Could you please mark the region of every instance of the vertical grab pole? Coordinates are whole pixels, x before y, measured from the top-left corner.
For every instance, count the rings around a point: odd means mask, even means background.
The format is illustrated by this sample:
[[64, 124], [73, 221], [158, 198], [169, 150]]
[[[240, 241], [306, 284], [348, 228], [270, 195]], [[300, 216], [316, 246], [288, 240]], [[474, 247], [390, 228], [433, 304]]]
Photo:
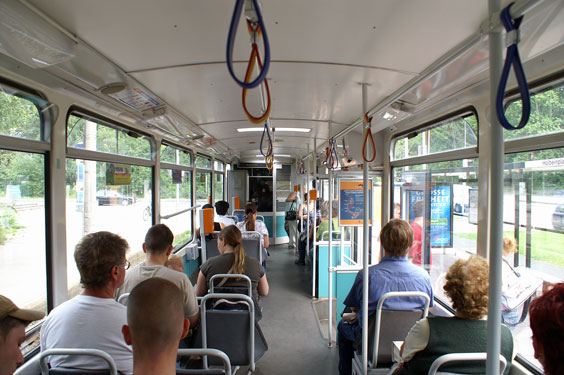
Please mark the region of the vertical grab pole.
[[[367, 359], [368, 353], [368, 296], [369, 292], [368, 243], [369, 243], [368, 234], [369, 230], [368, 223], [369, 210], [368, 197], [369, 192], [368, 187], [368, 171], [369, 163], [364, 160], [363, 165], [363, 194], [364, 198], [363, 233], [363, 278], [362, 329], [362, 371], [364, 375], [367, 375], [367, 367], [368, 363]], [[367, 110], [367, 84], [362, 82], [362, 119]], [[367, 131], [369, 125], [365, 120], [364, 127], [364, 131]]]
[[[332, 262], [333, 253], [332, 248], [332, 203], [333, 199], [332, 192], [333, 188], [332, 183], [332, 166], [327, 165], [328, 170], [329, 202], [329, 210], [328, 214], [329, 226], [329, 230], [328, 259], [329, 257], [328, 266], [328, 347], [331, 348], [332, 346], [332, 319], [333, 315], [332, 302], [332, 293], [333, 289], [332, 280], [332, 271], [333, 267]], [[328, 140], [330, 139], [331, 133], [331, 126], [333, 122], [329, 121], [329, 125]]]
[[[315, 288], [317, 275], [315, 266], [317, 257], [316, 254], [316, 248], [314, 244], [313, 255], [313, 266], [312, 264], [313, 271], [313, 275], [312, 292], [312, 296], [315, 296]], [[316, 148], [317, 150], [316, 138], [314, 138], [314, 154], [313, 158], [314, 162], [314, 174], [315, 178], [317, 176], [316, 165], [317, 158], [316, 157]], [[313, 228], [314, 232], [313, 231], [313, 236], [314, 242], [316, 239], [316, 227], [314, 224]], [[309, 245], [309, 233], [308, 235], [308, 247]], [[309, 249], [306, 255], [309, 256]], [[310, 199], [310, 194], [308, 194], [308, 199]], [[316, 206], [315, 208], [315, 218], [316, 216]], [[317, 185], [316, 188], [317, 190]]]
[[[490, 126], [486, 131], [486, 137], [489, 132], [490, 146], [486, 151], [490, 154], [490, 184], [489, 216], [488, 220], [490, 228], [489, 247], [489, 262], [490, 266], [489, 283], [489, 298], [487, 332], [487, 348], [486, 375], [492, 375], [499, 374], [499, 363], [501, 332], [501, 286], [502, 264], [503, 218], [503, 197], [504, 157], [503, 131], [496, 114], [496, 93], [500, 80], [503, 63], [502, 48], [502, 33], [498, 27], [489, 31], [490, 107]], [[494, 22], [494, 14], [499, 14], [502, 0], [488, 0], [490, 23]]]

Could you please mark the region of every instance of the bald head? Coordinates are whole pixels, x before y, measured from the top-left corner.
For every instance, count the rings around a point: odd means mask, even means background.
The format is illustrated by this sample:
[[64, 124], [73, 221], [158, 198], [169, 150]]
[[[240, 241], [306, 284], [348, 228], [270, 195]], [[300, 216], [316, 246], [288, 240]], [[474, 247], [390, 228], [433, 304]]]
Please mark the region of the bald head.
[[128, 299], [127, 317], [128, 327], [128, 334], [124, 334], [127, 340], [133, 344], [134, 353], [151, 355], [171, 347], [176, 348], [180, 339], [185, 335], [188, 327], [184, 318], [183, 301], [183, 296], [179, 289], [171, 282], [161, 278], [150, 278], [138, 284], [132, 291]]

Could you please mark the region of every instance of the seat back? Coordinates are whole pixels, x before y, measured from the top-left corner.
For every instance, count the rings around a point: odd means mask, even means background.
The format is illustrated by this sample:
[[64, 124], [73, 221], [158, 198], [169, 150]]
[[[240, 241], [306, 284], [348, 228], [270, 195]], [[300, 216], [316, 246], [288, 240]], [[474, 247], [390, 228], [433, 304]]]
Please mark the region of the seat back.
[[[475, 361], [485, 361], [487, 358], [487, 353], [481, 352], [475, 353], [454, 353], [443, 355], [437, 358], [432, 364], [429, 370], [428, 375], [434, 375], [441, 374], [437, 372], [439, 368], [448, 363]], [[505, 370], [507, 363], [505, 358], [500, 354], [500, 367], [499, 374], [503, 374]], [[458, 374], [449, 371], [448, 374], [451, 375], [456, 375]], [[446, 365], [444, 369], [448, 372], [448, 365]]]
[[239, 221], [239, 217], [236, 215], [226, 215], [224, 216], [231, 219], [236, 223], [240, 222]]
[[248, 231], [242, 233], [243, 241], [243, 246], [245, 250], [245, 254], [256, 259], [261, 263], [263, 262], [263, 251], [261, 241], [261, 233], [254, 231]]
[[265, 220], [263, 215], [257, 215], [257, 216], [256, 220], [258, 221], [262, 221], [264, 223]]
[[208, 374], [227, 375], [231, 375], [232, 371], [231, 364], [229, 358], [225, 353], [221, 351], [216, 349], [211, 349], [196, 348], [192, 349], [178, 349], [178, 357], [189, 356], [201, 356], [206, 358], [209, 356], [217, 358], [223, 363], [223, 368], [214, 368], [206, 367], [202, 369], [177, 369], [176, 372], [178, 375], [185, 374]]
[[[201, 237], [202, 251], [201, 255], [202, 257], [202, 263], [205, 263], [207, 259], [220, 255], [217, 243], [217, 237], [215, 236], [206, 235]], [[215, 232], [212, 234], [216, 235], [220, 232]]]
[[[40, 353], [39, 362], [42, 375], [62, 375], [66, 374], [83, 375], [117, 375], [117, 367], [112, 357], [107, 353], [101, 350], [95, 349], [82, 349], [60, 348], [49, 349]], [[46, 358], [54, 355], [77, 356], [93, 356], [101, 358], [108, 364], [108, 370], [89, 370], [66, 368], [49, 368]]]
[[130, 293], [122, 293], [118, 298], [117, 302], [125, 306], [127, 306], [127, 301], [129, 297]]
[[[201, 319], [202, 325], [202, 348], [212, 348], [220, 350], [227, 354], [233, 366], [249, 366], [254, 372], [255, 363], [264, 353], [268, 348], [260, 330], [255, 323], [255, 308], [251, 297], [241, 294], [231, 294], [215, 293], [204, 296], [201, 307], [202, 311]], [[231, 303], [235, 306], [235, 310], [212, 307], [223, 300], [230, 301], [221, 305], [223, 307]], [[207, 367], [207, 359], [204, 357], [204, 367]], [[240, 308], [243, 303], [246, 309]]]
[[[210, 282], [210, 293], [236, 293], [245, 294], [252, 297], [252, 284], [250, 279], [248, 276], [241, 274], [216, 274], [211, 277]], [[221, 283], [226, 279], [236, 280], [245, 284], [245, 286], [229, 286], [217, 285]], [[226, 281], [229, 282], [229, 280]]]
[[[369, 367], [376, 368], [380, 365], [391, 366], [392, 360], [392, 345], [393, 341], [404, 341], [407, 334], [413, 325], [419, 320], [427, 316], [430, 303], [430, 298], [426, 293], [412, 291], [414, 292], [390, 292], [383, 295], [379, 300], [375, 314], [373, 316], [373, 329], [369, 326], [369, 344], [368, 353]], [[386, 300], [395, 297], [405, 298], [412, 297], [422, 297], [425, 301], [424, 310], [403, 311], [399, 310], [384, 310], [383, 305]]]

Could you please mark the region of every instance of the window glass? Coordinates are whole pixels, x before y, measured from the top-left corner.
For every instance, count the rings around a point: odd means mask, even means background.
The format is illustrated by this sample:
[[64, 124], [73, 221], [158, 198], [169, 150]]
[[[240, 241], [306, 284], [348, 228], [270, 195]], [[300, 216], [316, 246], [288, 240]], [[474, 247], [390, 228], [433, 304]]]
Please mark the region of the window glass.
[[220, 161], [216, 161], [218, 160], [214, 161], [214, 169], [217, 171], [223, 171], [224, 169], [224, 164]]
[[165, 144], [161, 144], [161, 162], [163, 162], [180, 165], [187, 166], [192, 166], [191, 154], [187, 151], [178, 149], [178, 148]]
[[465, 114], [434, 125], [428, 128], [415, 131], [409, 134], [395, 140], [392, 144], [393, 149], [392, 156], [393, 160], [403, 159], [472, 147], [477, 146], [477, 118], [472, 114]]
[[106, 125], [101, 124], [98, 120], [89, 118], [85, 116], [71, 115], [68, 120], [67, 127], [67, 146], [72, 148], [85, 149], [119, 155], [148, 159], [152, 159], [151, 150], [151, 144], [148, 138], [133, 131], [123, 129], [119, 129]]
[[15, 95], [11, 95], [5, 91], [5, 88], [0, 86], [0, 134], [16, 137], [37, 140], [41, 140], [41, 121], [39, 112], [35, 104], [30, 101]]
[[151, 168], [124, 164], [74, 159], [69, 158], [66, 162], [67, 208], [67, 272], [69, 293], [72, 297], [80, 292], [79, 275], [73, 256], [75, 246], [84, 235], [102, 230], [114, 232], [127, 240], [130, 247], [127, 257], [132, 264], [137, 264], [144, 260], [144, 255], [142, 249], [145, 233], [151, 225]]
[[212, 168], [211, 159], [200, 155], [197, 155], [196, 158], [196, 168], [206, 169], [211, 170]]
[[224, 200], [224, 177], [223, 173], [218, 173], [216, 172], [214, 176], [214, 202], [221, 201], [219, 200]]
[[[508, 283], [507, 288], [511, 289], [511, 283], [520, 279], [530, 282], [529, 278], [536, 278], [544, 284], [562, 282], [564, 277], [564, 148], [512, 154], [505, 155], [504, 192], [504, 237], [513, 238], [517, 241], [518, 255], [508, 253], [504, 260], [514, 268], [521, 277], [515, 279], [515, 274], [508, 267], [503, 274], [503, 283]], [[517, 325], [512, 332], [516, 340], [518, 352], [528, 360], [540, 366], [534, 358], [528, 318]], [[518, 322], [525, 312], [522, 305], [504, 313], [508, 322]], [[543, 288], [539, 287], [535, 294], [540, 294]]]
[[207, 172], [197, 171], [196, 174], [196, 205], [203, 205], [210, 202], [211, 198], [211, 173]]
[[[560, 132], [564, 131], [564, 86], [560, 86], [547, 89], [539, 92], [535, 94], [531, 93], [531, 111], [529, 120], [527, 124], [524, 128], [518, 130], [510, 131], [504, 129], [504, 138], [507, 140]], [[522, 103], [520, 99], [509, 102], [507, 106], [505, 115], [509, 122], [515, 126], [518, 125], [521, 118]]]
[[44, 173], [45, 159], [43, 155], [38, 154], [0, 150], [0, 210], [0, 276], [1, 294], [9, 298], [20, 307], [47, 312], [46, 257], [45, 224], [45, 177]]
[[[186, 209], [192, 207], [192, 172], [182, 170], [162, 169], [160, 175], [161, 213], [161, 217], [165, 217]], [[164, 218], [160, 221], [169, 227], [174, 234], [174, 247], [188, 243], [192, 238], [192, 212], [189, 211], [169, 218]]]

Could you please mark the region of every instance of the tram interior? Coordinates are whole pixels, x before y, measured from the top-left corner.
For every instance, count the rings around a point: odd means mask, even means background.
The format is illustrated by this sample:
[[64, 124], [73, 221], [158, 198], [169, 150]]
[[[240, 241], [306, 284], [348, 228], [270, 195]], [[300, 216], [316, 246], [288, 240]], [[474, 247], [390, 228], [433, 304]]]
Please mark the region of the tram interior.
[[[349, 2], [263, 0], [260, 5], [270, 52], [267, 83], [244, 91], [228, 73], [226, 47], [235, 2], [212, 0], [196, 2], [144, 1], [1, 0], [0, 7], [0, 292], [22, 306], [47, 312], [82, 291], [72, 251], [83, 235], [104, 229], [122, 235], [130, 244], [129, 261], [134, 265], [144, 261], [143, 237], [151, 225], [164, 222], [174, 232], [175, 253], [184, 259], [185, 273], [193, 278], [202, 260], [194, 231], [202, 225], [201, 205], [224, 200], [230, 203], [229, 215], [241, 214], [247, 202], [254, 203], [269, 232], [271, 244], [267, 262], [271, 293], [264, 300], [262, 327], [270, 349], [257, 364], [255, 374], [337, 373], [336, 325], [344, 306], [342, 302], [363, 262], [364, 230], [361, 224], [346, 223], [342, 204], [337, 215], [343, 229], [338, 237], [316, 239], [303, 267], [293, 264], [297, 256], [284, 227], [289, 195], [317, 194], [313, 211], [347, 195], [346, 182], [369, 180], [369, 193], [358, 193], [369, 207], [368, 264], [377, 264], [383, 255], [378, 236], [382, 225], [395, 216], [413, 223], [417, 201], [422, 207], [422, 254], [418, 264], [430, 274], [435, 296], [434, 315], [452, 315], [453, 309], [442, 288], [449, 265], [475, 254], [489, 258], [492, 222], [503, 221], [503, 236], [517, 240], [516, 253], [505, 258], [536, 287], [527, 299], [540, 295], [543, 289], [564, 279], [564, 1], [517, 1], [515, 6], [524, 11], [518, 46], [531, 96], [530, 124], [517, 131], [503, 130], [503, 201], [500, 218], [491, 216], [492, 166], [492, 108], [490, 80], [490, 34], [503, 31], [499, 19], [490, 16], [487, 1], [439, 0], [412, 2], [358, 0]], [[543, 373], [534, 353], [526, 307], [520, 303], [522, 319], [511, 327], [516, 346], [511, 375]], [[238, 21], [231, 62], [235, 76], [243, 81], [252, 51], [244, 16]], [[23, 349], [26, 362], [15, 374], [38, 375], [39, 321], [28, 327]], [[510, 74], [502, 103], [509, 121], [518, 124], [523, 106], [516, 77]], [[265, 59], [265, 40], [258, 35], [259, 54]], [[511, 1], [502, 0], [496, 6], [504, 9]]]

